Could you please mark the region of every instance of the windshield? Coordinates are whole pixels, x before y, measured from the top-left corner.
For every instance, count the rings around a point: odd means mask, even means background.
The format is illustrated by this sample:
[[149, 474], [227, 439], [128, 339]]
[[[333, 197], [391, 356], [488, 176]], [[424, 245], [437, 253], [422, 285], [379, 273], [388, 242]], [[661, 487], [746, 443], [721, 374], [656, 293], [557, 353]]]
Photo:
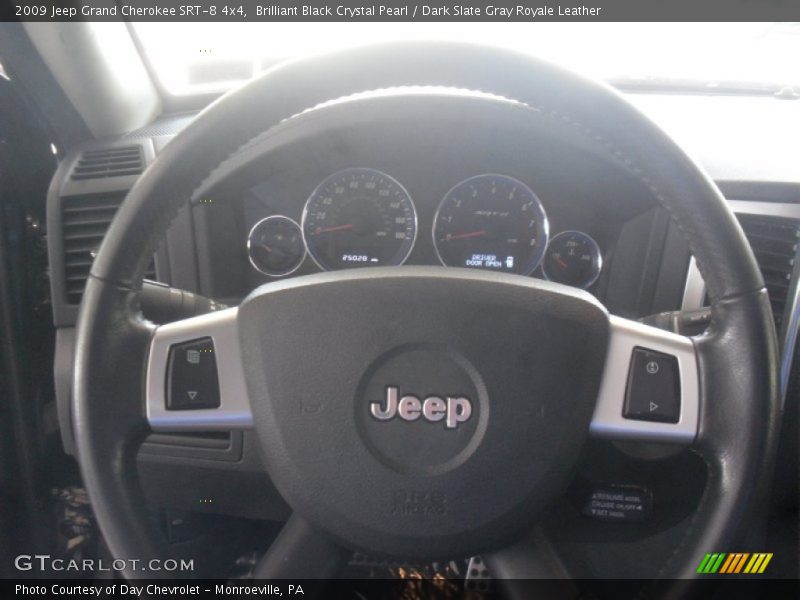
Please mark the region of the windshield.
[[732, 89], [779, 89], [800, 84], [800, 71], [797, 58], [800, 54], [800, 23], [396, 23], [160, 23], [143, 22], [132, 24], [144, 51], [166, 91], [174, 95], [220, 92], [249, 79], [281, 60], [351, 46], [395, 40], [449, 40], [468, 41], [505, 47], [539, 56], [588, 75], [618, 84]]

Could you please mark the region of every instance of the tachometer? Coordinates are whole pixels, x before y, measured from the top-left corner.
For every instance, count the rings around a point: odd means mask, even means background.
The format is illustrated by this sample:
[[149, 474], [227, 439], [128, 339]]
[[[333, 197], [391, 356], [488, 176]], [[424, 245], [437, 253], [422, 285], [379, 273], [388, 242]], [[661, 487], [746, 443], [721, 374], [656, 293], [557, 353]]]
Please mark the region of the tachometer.
[[526, 184], [510, 176], [494, 174], [485, 174], [469, 178], [455, 185], [443, 198], [435, 216], [433, 227], [433, 241], [441, 262], [447, 266], [478, 268], [528, 275], [538, 266], [546, 249], [548, 236], [548, 220], [542, 205], [538, 198]]
[[581, 288], [588, 288], [596, 281], [601, 271], [602, 263], [602, 254], [596, 241], [589, 235], [580, 231], [564, 231], [555, 236], [549, 243], [542, 267], [545, 277], [549, 280]]
[[302, 231], [309, 253], [321, 268], [328, 270], [357, 267], [396, 265], [404, 263], [411, 251], [416, 237], [417, 220], [415, 207], [409, 194], [399, 182], [385, 173], [369, 168], [349, 168], [333, 174], [321, 182], [306, 202], [302, 220]]

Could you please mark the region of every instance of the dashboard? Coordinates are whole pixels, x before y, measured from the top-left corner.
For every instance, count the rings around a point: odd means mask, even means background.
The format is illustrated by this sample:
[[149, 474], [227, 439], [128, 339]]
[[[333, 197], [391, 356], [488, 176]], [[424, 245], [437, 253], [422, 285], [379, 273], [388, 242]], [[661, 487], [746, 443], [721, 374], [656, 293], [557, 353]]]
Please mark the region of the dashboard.
[[[540, 278], [584, 289], [603, 298], [617, 252], [620, 233], [631, 220], [659, 206], [648, 190], [621, 168], [609, 164], [600, 153], [554, 135], [525, 108], [500, 100], [488, 104], [497, 117], [490, 123], [476, 118], [468, 129], [461, 126], [463, 114], [486, 109], [485, 99], [411, 96], [365, 103], [358, 111], [344, 110], [345, 103], [306, 113], [281, 125], [268, 141], [257, 141], [223, 167], [195, 197], [195, 220], [205, 239], [199, 251], [201, 261], [209, 266], [207, 276], [214, 297], [240, 298], [259, 285], [284, 278], [323, 271], [380, 266], [421, 265], [487, 270]], [[372, 106], [396, 102], [396, 107], [379, 107], [372, 114]], [[323, 128], [323, 135], [309, 136], [309, 130]], [[448, 103], [462, 103], [455, 111]]]
[[575, 230], [549, 235], [549, 220], [541, 201], [527, 184], [511, 176], [494, 173], [474, 175], [455, 184], [439, 202], [431, 223], [420, 222], [413, 199], [404, 186], [390, 175], [376, 169], [358, 167], [343, 169], [332, 174], [319, 183], [304, 204], [300, 223], [285, 214], [269, 214], [270, 198], [260, 194], [258, 186], [248, 191], [248, 222], [258, 219], [247, 232], [246, 245], [249, 262], [259, 273], [274, 278], [292, 275], [309, 256], [321, 270], [403, 265], [410, 256], [419, 236], [431, 235], [431, 242], [441, 266], [473, 268], [527, 275], [536, 272], [551, 281], [587, 288], [597, 280], [602, 268], [602, 252], [597, 242], [587, 233]]

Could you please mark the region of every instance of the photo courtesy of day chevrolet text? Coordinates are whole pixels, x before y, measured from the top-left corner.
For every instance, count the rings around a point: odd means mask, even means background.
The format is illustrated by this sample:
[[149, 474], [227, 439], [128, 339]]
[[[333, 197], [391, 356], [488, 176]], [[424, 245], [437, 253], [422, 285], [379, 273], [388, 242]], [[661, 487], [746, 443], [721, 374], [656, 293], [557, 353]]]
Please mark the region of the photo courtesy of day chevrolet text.
[[305, 593], [301, 584], [267, 584], [255, 585], [233, 584], [217, 584], [212, 587], [201, 585], [176, 585], [152, 584], [135, 585], [128, 583], [115, 583], [103, 585], [58, 584], [31, 585], [15, 584], [14, 595], [21, 597], [80, 597], [84, 598], [99, 597], [121, 597], [125, 598], [138, 597], [188, 597], [212, 594], [218, 597], [248, 596], [267, 597], [303, 597]]

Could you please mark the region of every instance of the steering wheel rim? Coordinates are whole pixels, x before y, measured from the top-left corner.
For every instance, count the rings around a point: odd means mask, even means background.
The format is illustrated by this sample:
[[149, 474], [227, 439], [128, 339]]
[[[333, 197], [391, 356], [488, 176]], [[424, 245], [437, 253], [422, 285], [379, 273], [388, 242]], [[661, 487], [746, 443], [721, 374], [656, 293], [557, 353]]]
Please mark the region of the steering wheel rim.
[[462, 44], [426, 43], [385, 45], [299, 60], [280, 66], [208, 107], [173, 141], [139, 179], [118, 212], [92, 266], [79, 317], [73, 395], [73, 415], [80, 467], [101, 528], [115, 558], [142, 558], [162, 555], [165, 547], [147, 513], [135, 472], [135, 451], [149, 428], [143, 404], [145, 389], [143, 367], [156, 328], [142, 318], [139, 308], [140, 285], [149, 259], [177, 211], [217, 166], [256, 136], [285, 119], [328, 100], [375, 89], [404, 86], [447, 86], [487, 92], [524, 103], [602, 146], [617, 163], [647, 186], [683, 231], [708, 286], [713, 322], [707, 334], [695, 340], [702, 401], [695, 450], [706, 460], [709, 472], [708, 487], [680, 545], [665, 560], [659, 576], [689, 578], [705, 551], [729, 547], [739, 528], [753, 513], [763, 490], [752, 484], [769, 472], [774, 452], [779, 414], [777, 375], [777, 342], [761, 274], [737, 221], [713, 183], [671, 140], [609, 87], [586, 80], [547, 63], [509, 51]]

